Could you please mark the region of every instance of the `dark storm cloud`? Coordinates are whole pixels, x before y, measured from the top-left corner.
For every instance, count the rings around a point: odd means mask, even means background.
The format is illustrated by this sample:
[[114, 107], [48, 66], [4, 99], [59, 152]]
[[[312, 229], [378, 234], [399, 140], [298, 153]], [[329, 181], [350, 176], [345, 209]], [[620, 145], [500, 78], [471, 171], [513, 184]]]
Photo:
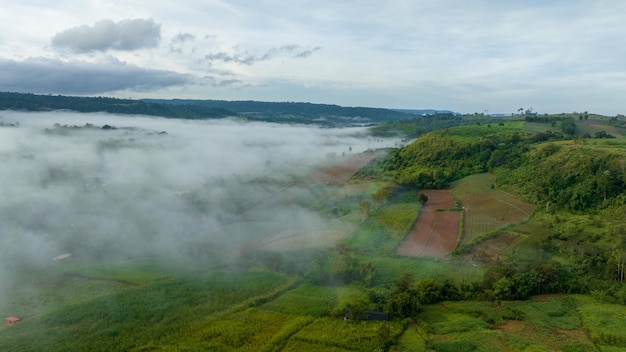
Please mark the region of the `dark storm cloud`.
[[59, 49], [68, 49], [74, 52], [81, 53], [96, 51], [118, 50], [129, 51], [145, 48], [149, 48], [157, 46], [160, 40], [161, 32], [160, 24], [155, 23], [153, 19], [127, 19], [119, 22], [115, 22], [111, 20], [102, 20], [96, 23], [92, 26], [85, 25], [68, 29], [55, 35], [52, 39], [52, 46]]
[[124, 90], [145, 91], [189, 84], [195, 79], [191, 76], [185, 75], [170, 71], [145, 69], [137, 66], [121, 63], [96, 64], [80, 61], [65, 62], [58, 59], [34, 58], [23, 61], [0, 59], [0, 91], [66, 94], [96, 94]]
[[264, 55], [256, 56], [250, 55], [246, 50], [242, 53], [230, 54], [225, 52], [221, 52], [205, 55], [205, 60], [210, 61], [222, 61], [228, 63], [234, 63], [246, 65], [252, 65], [257, 62], [270, 60], [277, 57], [305, 58], [310, 56], [316, 51], [320, 50], [322, 47], [317, 47], [310, 49], [303, 48], [297, 45], [287, 45], [289, 46], [274, 47], [267, 51]]

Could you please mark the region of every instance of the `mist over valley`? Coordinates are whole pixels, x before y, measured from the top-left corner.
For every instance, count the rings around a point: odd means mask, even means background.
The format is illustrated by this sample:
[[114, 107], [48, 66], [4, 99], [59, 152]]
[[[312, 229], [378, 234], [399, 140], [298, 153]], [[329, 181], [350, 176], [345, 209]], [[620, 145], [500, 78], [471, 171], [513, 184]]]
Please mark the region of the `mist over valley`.
[[[0, 121], [8, 126], [0, 129], [0, 177], [3, 195], [0, 199], [2, 289], [7, 289], [21, 270], [64, 264], [52, 259], [65, 253], [72, 255], [63, 260], [111, 261], [149, 256], [186, 265], [213, 264], [233, 260], [241, 249], [283, 232], [314, 233], [336, 225], [309, 208], [322, 190], [323, 184], [314, 190], [300, 181], [321, 167], [331, 165], [356, 154], [392, 145], [398, 141], [370, 138], [362, 128], [333, 129], [224, 120], [197, 121], [125, 116], [102, 113], [87, 114], [67, 112], [29, 113], [2, 111]], [[319, 246], [332, 246], [328, 239], [319, 238]]]

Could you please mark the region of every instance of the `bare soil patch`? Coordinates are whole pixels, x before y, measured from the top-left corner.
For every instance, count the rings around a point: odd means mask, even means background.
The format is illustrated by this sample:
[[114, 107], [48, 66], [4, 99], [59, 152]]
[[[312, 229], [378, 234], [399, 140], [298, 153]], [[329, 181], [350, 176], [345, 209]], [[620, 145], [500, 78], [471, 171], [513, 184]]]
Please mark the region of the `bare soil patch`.
[[500, 259], [505, 259], [505, 252], [514, 242], [519, 237], [506, 233], [501, 233], [501, 234], [483, 241], [473, 246], [469, 251], [464, 254], [464, 257], [469, 261], [480, 264], [487, 264], [493, 261], [496, 261]]
[[455, 206], [454, 202], [449, 192], [444, 190], [429, 190], [423, 192], [428, 198], [428, 200], [422, 209], [411, 232], [408, 234], [403, 242], [396, 250], [397, 254], [409, 256], [419, 256], [442, 257], [448, 254], [454, 249], [459, 233], [459, 227], [461, 219], [461, 212], [452, 210]]

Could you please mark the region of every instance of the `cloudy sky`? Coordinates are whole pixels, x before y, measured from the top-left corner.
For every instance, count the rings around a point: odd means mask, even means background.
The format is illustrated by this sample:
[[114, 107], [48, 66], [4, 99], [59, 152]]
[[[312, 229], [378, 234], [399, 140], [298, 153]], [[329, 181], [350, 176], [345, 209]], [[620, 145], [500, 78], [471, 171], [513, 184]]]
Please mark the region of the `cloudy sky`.
[[307, 1], [180, 0], [176, 1], [148, 0], [0, 0], [0, 90], [71, 95], [99, 95], [139, 98], [146, 97], [281, 101], [304, 101], [352, 106], [449, 109], [461, 112], [511, 113], [522, 106], [540, 112], [587, 111], [612, 115], [626, 112], [623, 101], [626, 91], [626, 20], [626, 2], [619, 0], [471, 0]]

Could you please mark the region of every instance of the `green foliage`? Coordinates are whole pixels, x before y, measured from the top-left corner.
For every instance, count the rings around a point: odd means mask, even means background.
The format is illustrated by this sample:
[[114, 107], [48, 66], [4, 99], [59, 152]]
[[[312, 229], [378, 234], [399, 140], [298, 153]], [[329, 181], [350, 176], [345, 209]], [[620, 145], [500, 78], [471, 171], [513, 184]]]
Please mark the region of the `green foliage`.
[[139, 100], [123, 99], [100, 97], [77, 97], [12, 93], [0, 92], [0, 109], [5, 109], [35, 111], [45, 111], [66, 109], [81, 112], [103, 112], [123, 114], [135, 114], [159, 116], [173, 118], [197, 119], [220, 118], [238, 115], [233, 111], [218, 107], [207, 107], [195, 105], [173, 105], [147, 102]]
[[521, 155], [528, 149], [524, 142], [526, 137], [520, 133], [522, 125], [506, 125], [506, 127], [492, 129], [480, 126], [465, 126], [452, 129], [447, 134], [442, 132], [428, 134], [421, 137], [416, 141], [401, 149], [391, 153], [389, 158], [383, 161], [379, 160], [362, 169], [356, 176], [360, 177], [371, 176], [392, 178], [401, 185], [408, 185], [418, 189], [441, 188], [446, 187], [450, 182], [472, 174], [484, 172], [491, 168], [502, 166], [515, 167]]
[[440, 342], [433, 343], [430, 347], [436, 351], [441, 352], [469, 352], [477, 350], [478, 345], [471, 341], [438, 341]]
[[152, 99], [145, 99], [143, 101], [175, 106], [179, 105], [196, 106], [204, 108], [218, 108], [231, 110], [241, 114], [248, 120], [284, 123], [317, 124], [330, 127], [357, 125], [361, 126], [364, 122], [373, 123], [380, 123], [408, 119], [411, 115], [398, 111], [380, 108], [354, 107], [345, 107], [328, 104], [318, 104], [299, 102], [271, 102], [249, 101], [240, 101], [177, 99], [172, 100]]
[[476, 119], [470, 119], [465, 116], [456, 115], [451, 113], [438, 113], [436, 114], [413, 118], [395, 122], [388, 123], [373, 127], [371, 131], [374, 136], [381, 136], [385, 137], [400, 134], [408, 138], [416, 138], [426, 133], [437, 130], [450, 128], [451, 127], [475, 123]]
[[592, 301], [587, 301], [578, 308], [584, 326], [589, 332], [591, 340], [598, 345], [605, 346], [610, 346], [626, 348], [626, 332], [623, 328], [624, 320], [624, 316], [626, 316], [626, 307], [622, 305], [608, 304], [599, 303]]
[[561, 147], [554, 144], [549, 144], [537, 148], [525, 156], [522, 165], [514, 170], [501, 169], [497, 173], [499, 185], [525, 196], [532, 202], [546, 205], [546, 208], [567, 209], [580, 211], [604, 206], [610, 199], [614, 199], [623, 193], [626, 188], [626, 179], [622, 177], [624, 161], [623, 156], [603, 151], [584, 148], [575, 148]]
[[419, 293], [414, 286], [414, 279], [412, 273], [404, 273], [397, 281], [395, 286], [392, 290], [387, 302], [387, 310], [392, 317], [397, 318], [408, 318], [413, 316], [421, 310], [421, 304], [419, 301]]

